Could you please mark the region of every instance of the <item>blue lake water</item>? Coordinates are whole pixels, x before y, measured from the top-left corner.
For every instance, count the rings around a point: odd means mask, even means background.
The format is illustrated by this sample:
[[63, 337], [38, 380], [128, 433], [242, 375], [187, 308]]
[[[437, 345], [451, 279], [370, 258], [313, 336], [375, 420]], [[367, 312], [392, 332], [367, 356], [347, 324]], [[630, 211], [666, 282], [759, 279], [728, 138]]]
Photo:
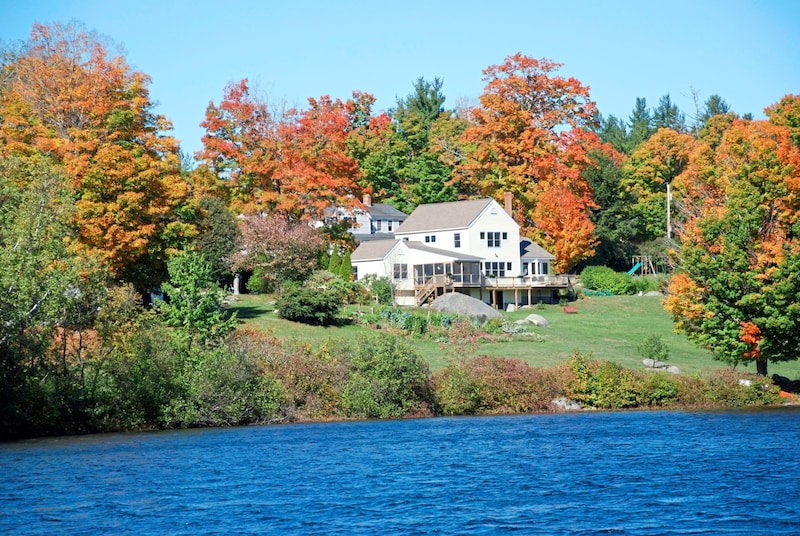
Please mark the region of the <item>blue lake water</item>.
[[0, 534], [506, 534], [718, 534], [767, 535], [800, 534], [800, 408], [756, 411], [586, 413], [479, 418], [447, 418], [212, 429], [58, 438], [0, 444]]

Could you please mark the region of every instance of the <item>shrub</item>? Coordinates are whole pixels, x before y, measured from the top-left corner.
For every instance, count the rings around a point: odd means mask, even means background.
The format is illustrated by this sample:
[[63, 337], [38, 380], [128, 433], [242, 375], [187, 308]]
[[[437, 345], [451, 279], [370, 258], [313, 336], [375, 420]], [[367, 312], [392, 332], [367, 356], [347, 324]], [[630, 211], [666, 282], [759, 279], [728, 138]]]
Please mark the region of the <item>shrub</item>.
[[573, 372], [575, 378], [568, 385], [569, 397], [592, 407], [605, 408], [624, 408], [635, 407], [642, 404], [645, 400], [641, 378], [636, 375], [633, 370], [624, 368], [615, 363], [606, 361], [590, 361], [580, 354], [574, 354], [569, 361], [569, 365]]
[[185, 375], [186, 391], [184, 396], [175, 398], [162, 411], [165, 424], [170, 427], [227, 426], [267, 422], [277, 417], [282, 401], [282, 390], [280, 384], [271, 376], [265, 374], [256, 357], [246, 353], [236, 352], [227, 347], [211, 351], [203, 351], [192, 368]]
[[419, 414], [429, 413], [434, 404], [429, 383], [429, 369], [424, 359], [402, 338], [380, 334], [361, 335], [358, 339], [332, 341], [326, 350], [333, 360], [346, 364], [347, 378], [341, 393], [341, 406], [346, 415], [356, 417], [378, 418], [403, 416], [410, 413]]
[[660, 372], [650, 374], [652, 375], [644, 381], [643, 391], [645, 395], [645, 403], [652, 406], [665, 406], [677, 400], [679, 393], [679, 387], [677, 377], [672, 374]]
[[392, 305], [393, 299], [393, 289], [391, 281], [386, 277], [378, 277], [373, 274], [369, 274], [358, 280], [358, 284], [366, 288], [372, 295], [377, 303], [381, 305]]
[[342, 306], [342, 302], [338, 292], [325, 289], [311, 288], [302, 286], [290, 285], [285, 288], [276, 301], [276, 306], [281, 317], [291, 321], [323, 326], [334, 324]]
[[473, 415], [478, 413], [483, 403], [482, 397], [478, 386], [464, 360], [457, 360], [452, 362], [446, 367], [435, 374], [432, 381], [438, 410], [442, 415]]
[[764, 405], [777, 402], [779, 398], [778, 394], [779, 388], [773, 385], [763, 377], [752, 374], [743, 374], [730, 369], [721, 369], [714, 372], [707, 380], [707, 397], [710, 403], [715, 406], [736, 407], [759, 405]]
[[623, 272], [617, 272], [610, 268], [603, 266], [587, 266], [581, 273], [580, 277], [582, 285], [586, 288], [591, 289], [608, 291], [614, 294], [634, 294], [636, 291], [636, 286], [631, 275]]
[[456, 359], [434, 376], [434, 387], [440, 411], [446, 415], [523, 413], [549, 410], [552, 400], [558, 397], [562, 390], [557, 381], [553, 370], [533, 367], [517, 359], [497, 358], [483, 356], [473, 359]]
[[669, 348], [663, 340], [662, 336], [657, 334], [650, 334], [637, 346], [637, 350], [640, 356], [655, 361], [667, 361], [670, 353]]

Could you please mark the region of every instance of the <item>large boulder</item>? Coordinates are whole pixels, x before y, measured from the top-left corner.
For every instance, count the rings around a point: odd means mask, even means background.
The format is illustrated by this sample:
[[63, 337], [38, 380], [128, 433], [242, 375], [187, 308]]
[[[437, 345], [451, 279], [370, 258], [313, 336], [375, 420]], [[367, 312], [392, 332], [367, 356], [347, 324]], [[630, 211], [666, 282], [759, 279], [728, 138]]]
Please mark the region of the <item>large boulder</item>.
[[501, 313], [482, 301], [460, 293], [445, 293], [434, 300], [430, 305], [431, 309], [439, 312], [464, 315], [474, 318], [481, 322], [500, 317]]
[[523, 319], [515, 321], [515, 324], [524, 325], [529, 324], [534, 325], [540, 327], [549, 327], [549, 322], [543, 317], [539, 315], [535, 314], [530, 314]]

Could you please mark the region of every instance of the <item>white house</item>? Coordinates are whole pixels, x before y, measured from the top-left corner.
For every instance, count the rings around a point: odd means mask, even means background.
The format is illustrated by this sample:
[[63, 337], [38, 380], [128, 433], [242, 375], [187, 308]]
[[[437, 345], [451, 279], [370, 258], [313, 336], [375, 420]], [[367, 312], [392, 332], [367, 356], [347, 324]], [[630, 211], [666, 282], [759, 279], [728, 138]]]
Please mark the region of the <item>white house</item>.
[[420, 305], [443, 292], [462, 292], [500, 308], [510, 303], [521, 305], [558, 300], [558, 290], [570, 286], [567, 277], [552, 276], [550, 265], [555, 257], [527, 238], [520, 238], [518, 225], [511, 216], [511, 198], [507, 194], [504, 209], [493, 199], [485, 199], [421, 205], [394, 231], [395, 239], [362, 242], [351, 256], [356, 279], [370, 274], [390, 278], [395, 288], [395, 299], [399, 305]]

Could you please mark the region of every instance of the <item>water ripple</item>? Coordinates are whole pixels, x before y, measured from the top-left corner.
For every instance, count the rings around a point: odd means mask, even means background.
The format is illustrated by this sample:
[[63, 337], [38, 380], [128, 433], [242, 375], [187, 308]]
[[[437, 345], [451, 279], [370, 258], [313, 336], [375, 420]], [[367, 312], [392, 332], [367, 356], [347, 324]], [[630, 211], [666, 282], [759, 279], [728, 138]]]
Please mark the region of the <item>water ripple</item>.
[[795, 480], [800, 473], [800, 410], [727, 412], [636, 412], [359, 422], [102, 435], [0, 444], [0, 533], [9, 534], [369, 534], [623, 534], [627, 535], [800, 534], [800, 497]]

